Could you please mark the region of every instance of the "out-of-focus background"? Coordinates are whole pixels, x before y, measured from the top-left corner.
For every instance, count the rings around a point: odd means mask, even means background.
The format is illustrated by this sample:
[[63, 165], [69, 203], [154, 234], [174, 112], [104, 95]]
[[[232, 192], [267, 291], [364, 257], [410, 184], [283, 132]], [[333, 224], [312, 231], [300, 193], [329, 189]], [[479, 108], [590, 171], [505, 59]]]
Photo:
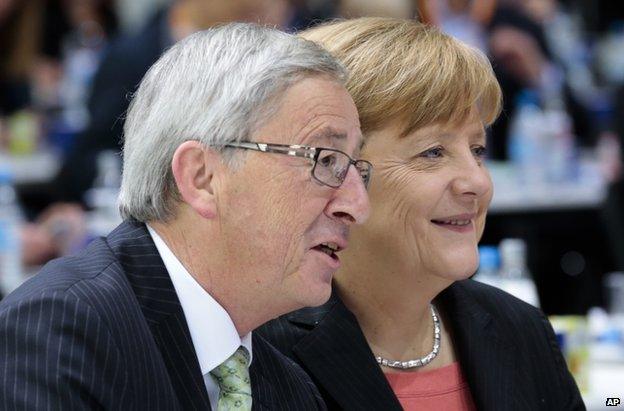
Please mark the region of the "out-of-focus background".
[[624, 3], [608, 0], [143, 0], [0, 0], [0, 299], [50, 259], [80, 250], [94, 237], [108, 233], [119, 221], [115, 200], [120, 180], [122, 126], [129, 99], [147, 69], [167, 47], [190, 33], [226, 21], [255, 21], [293, 32], [336, 17], [385, 16], [421, 19], [483, 50], [491, 60], [504, 92], [504, 113], [489, 131], [489, 165], [496, 187], [480, 252], [481, 264], [475, 279], [496, 285], [541, 308], [551, 318], [569, 364], [591, 409], [603, 408], [607, 397], [624, 397], [624, 257], [624, 178], [622, 168], [624, 148]]

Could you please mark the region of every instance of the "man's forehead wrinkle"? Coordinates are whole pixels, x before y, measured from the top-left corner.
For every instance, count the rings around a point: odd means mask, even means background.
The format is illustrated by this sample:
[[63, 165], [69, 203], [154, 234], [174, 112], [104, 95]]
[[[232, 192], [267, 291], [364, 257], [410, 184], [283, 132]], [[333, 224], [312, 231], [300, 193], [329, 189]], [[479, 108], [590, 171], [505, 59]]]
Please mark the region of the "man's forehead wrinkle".
[[[314, 96], [305, 101], [300, 107], [303, 112], [303, 117], [305, 122], [308, 123], [317, 117], [324, 116], [337, 117], [343, 119], [348, 119], [348, 109], [343, 102], [336, 98], [331, 96]], [[358, 123], [359, 125], [359, 120], [357, 116], [354, 118], [358, 119]]]
[[[344, 110], [324, 104], [320, 104], [314, 107], [309, 107], [303, 115], [300, 132], [306, 132], [306, 137], [313, 132], [318, 132], [318, 137], [342, 139], [347, 137], [348, 131], [345, 127], [348, 123], [348, 119], [344, 114]], [[331, 121], [331, 125], [327, 120], [336, 119], [339, 121]], [[356, 124], [359, 126], [359, 122]]]
[[[318, 116], [310, 119], [300, 130], [300, 137], [299, 141], [301, 142], [305, 141], [305, 145], [311, 145], [326, 141], [332, 143], [339, 143], [341, 144], [347, 141], [347, 132], [339, 129], [333, 125], [327, 124], [327, 122], [322, 119], [318, 119]], [[314, 124], [316, 120], [318, 120], [318, 124]]]
[[[290, 120], [288, 124], [284, 124], [284, 128], [289, 128], [292, 144], [301, 144], [315, 146], [325, 146], [332, 147], [342, 150], [346, 150], [359, 144], [361, 140], [360, 126], [356, 108], [347, 98], [346, 90], [343, 94], [339, 89], [331, 92], [317, 93], [300, 98], [296, 95], [291, 95], [285, 102], [287, 111], [282, 113]], [[349, 144], [353, 139], [353, 145]]]

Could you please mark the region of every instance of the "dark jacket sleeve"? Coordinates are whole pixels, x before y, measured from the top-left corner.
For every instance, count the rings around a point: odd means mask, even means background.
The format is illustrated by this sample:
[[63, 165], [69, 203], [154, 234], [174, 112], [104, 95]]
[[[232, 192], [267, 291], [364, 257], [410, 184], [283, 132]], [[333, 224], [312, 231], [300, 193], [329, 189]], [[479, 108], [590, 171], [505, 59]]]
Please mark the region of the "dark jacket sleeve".
[[560, 380], [564, 398], [567, 398], [566, 406], [561, 409], [570, 410], [586, 410], [585, 406], [579, 390], [574, 379], [569, 370], [556, 339], [554, 331], [551, 324], [541, 310], [538, 310], [541, 320], [543, 323], [547, 341], [550, 347], [552, 358], [554, 359]]
[[[509, 342], [517, 369], [504, 371], [512, 373], [514, 385], [523, 382], [523, 386], [513, 388], [518, 394], [518, 401], [525, 401], [527, 405], [539, 409], [586, 410], [578, 388], [568, 368], [560, 349], [553, 329], [548, 319], [541, 310], [499, 289], [471, 280], [465, 280], [455, 284], [450, 291], [454, 290], [458, 300], [463, 300], [459, 294], [469, 296], [454, 312], [456, 316], [459, 310], [464, 310], [475, 304], [493, 317], [499, 337]], [[463, 360], [469, 362], [468, 367], [478, 367], [480, 362], [463, 356]], [[483, 380], [482, 375], [472, 375], [475, 386], [480, 387]], [[480, 355], [486, 356], [491, 348], [484, 339], [484, 349], [479, 349]], [[491, 384], [487, 389], [491, 393], [493, 389]], [[463, 326], [457, 323], [456, 330]]]
[[18, 300], [4, 301], [0, 308], [0, 410], [32, 410], [49, 409], [68, 410], [81, 409], [133, 409], [130, 394], [132, 390], [123, 366], [125, 362], [103, 319], [93, 308], [66, 291], [46, 291]]

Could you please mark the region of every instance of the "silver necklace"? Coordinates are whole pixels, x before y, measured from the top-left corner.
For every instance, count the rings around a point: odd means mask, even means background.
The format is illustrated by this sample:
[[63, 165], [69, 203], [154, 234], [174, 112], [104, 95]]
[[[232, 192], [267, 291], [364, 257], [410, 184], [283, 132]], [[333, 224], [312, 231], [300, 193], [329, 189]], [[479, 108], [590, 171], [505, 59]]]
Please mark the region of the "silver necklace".
[[439, 354], [441, 334], [440, 329], [440, 322], [433, 305], [430, 305], [432, 320], [433, 318], [434, 330], [433, 350], [428, 354], [420, 358], [406, 361], [399, 361], [389, 360], [380, 356], [376, 356], [376, 361], [381, 365], [392, 368], [403, 369], [408, 369], [421, 367], [428, 364]]

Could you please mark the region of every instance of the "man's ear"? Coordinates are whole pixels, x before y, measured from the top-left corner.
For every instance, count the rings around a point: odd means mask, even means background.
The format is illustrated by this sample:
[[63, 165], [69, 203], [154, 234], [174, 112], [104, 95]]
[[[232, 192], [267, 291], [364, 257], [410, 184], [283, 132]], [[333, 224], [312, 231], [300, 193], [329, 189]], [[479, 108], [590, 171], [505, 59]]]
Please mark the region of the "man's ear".
[[199, 141], [186, 141], [179, 146], [174, 153], [172, 161], [172, 172], [179, 192], [183, 201], [196, 211], [200, 216], [210, 219], [216, 216], [217, 209], [215, 191], [215, 174], [223, 165], [221, 161], [220, 154], [210, 148], [206, 148]]

